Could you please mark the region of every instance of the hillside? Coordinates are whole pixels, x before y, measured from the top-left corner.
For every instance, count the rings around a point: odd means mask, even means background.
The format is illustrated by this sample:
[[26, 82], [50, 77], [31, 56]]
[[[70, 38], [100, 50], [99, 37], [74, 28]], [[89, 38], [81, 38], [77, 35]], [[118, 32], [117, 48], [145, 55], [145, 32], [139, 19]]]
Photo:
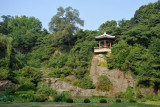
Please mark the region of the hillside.
[[[46, 82], [42, 82], [42, 78], [50, 78], [54, 79], [57, 78], [65, 84], [74, 85], [72, 87], [82, 90], [86, 93], [91, 93], [85, 90], [94, 90], [95, 93], [99, 92], [114, 93], [112, 94], [118, 93], [120, 97], [127, 98], [137, 98], [137, 94], [140, 98], [144, 98], [147, 96], [153, 96], [149, 93], [142, 95], [141, 89], [145, 89], [152, 90], [153, 95], [158, 95], [160, 86], [160, 28], [160, 1], [141, 6], [136, 12], [134, 16], [129, 20], [121, 19], [123, 20], [117, 21], [113, 20], [104, 22], [96, 31], [83, 30], [78, 27], [84, 25], [84, 21], [79, 16], [79, 11], [70, 7], [64, 8], [60, 6], [57, 10], [57, 14], [54, 15], [49, 23], [49, 31], [42, 29], [42, 24], [40, 20], [34, 17], [20, 16], [2, 16], [3, 21], [0, 24], [0, 81], [8, 80], [17, 86], [10, 88], [5, 97], [8, 95], [11, 96], [11, 100], [24, 101], [31, 101], [40, 100], [45, 101], [49, 99], [49, 96], [55, 97], [59, 95], [55, 89], [50, 87], [50, 84]], [[105, 32], [111, 35], [115, 35], [117, 39], [113, 42], [113, 46], [111, 49], [111, 53], [110, 57], [102, 57], [102, 55], [96, 55], [92, 52], [94, 47], [98, 46], [98, 42], [95, 41], [95, 37], [104, 33]], [[67, 78], [70, 76], [74, 76], [73, 80]]]

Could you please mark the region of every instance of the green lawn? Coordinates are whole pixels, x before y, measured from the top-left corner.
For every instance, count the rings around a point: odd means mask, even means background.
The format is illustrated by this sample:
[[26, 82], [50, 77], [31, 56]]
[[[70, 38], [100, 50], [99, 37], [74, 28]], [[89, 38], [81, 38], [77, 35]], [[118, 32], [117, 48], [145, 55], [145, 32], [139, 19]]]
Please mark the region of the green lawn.
[[104, 104], [98, 103], [87, 103], [89, 104], [81, 103], [63, 103], [47, 102], [41, 102], [43, 103], [39, 102], [32, 102], [28, 103], [16, 103], [4, 104], [0, 104], [0, 107], [106, 107], [104, 106], [111, 107], [159, 107], [155, 105], [144, 104], [140, 103], [108, 103]]

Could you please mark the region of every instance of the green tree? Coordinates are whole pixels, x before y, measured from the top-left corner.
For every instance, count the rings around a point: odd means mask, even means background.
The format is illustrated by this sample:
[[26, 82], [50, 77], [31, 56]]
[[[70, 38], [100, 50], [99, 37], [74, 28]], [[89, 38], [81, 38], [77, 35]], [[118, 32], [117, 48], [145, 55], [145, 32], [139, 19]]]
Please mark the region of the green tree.
[[75, 33], [77, 31], [78, 27], [76, 25], [78, 24], [82, 26], [83, 26], [84, 22], [84, 21], [79, 18], [79, 11], [75, 9], [71, 8], [73, 7], [68, 7], [64, 9], [63, 7], [60, 7], [56, 10], [58, 11], [56, 15], [52, 17], [52, 18], [49, 24], [49, 29], [52, 33], [53, 31], [53, 40], [59, 44], [65, 44], [67, 43], [70, 47], [71, 41], [71, 37], [72, 39], [73, 33]]
[[109, 27], [116, 27], [117, 26], [117, 22], [114, 20], [110, 20], [112, 21], [106, 21], [105, 23], [101, 24], [99, 28], [97, 29], [101, 30], [105, 29]]
[[98, 81], [96, 83], [96, 90], [107, 91], [109, 91], [111, 89], [112, 85], [112, 84], [109, 79], [106, 75], [102, 75], [98, 77]]
[[12, 19], [13, 17], [9, 15], [4, 15], [0, 17], [4, 20], [1, 22], [0, 23], [0, 33], [7, 35], [9, 33], [8, 22], [8, 21]]
[[38, 33], [39, 33], [42, 27], [42, 25], [40, 21], [34, 17], [29, 17], [29, 18], [25, 16], [20, 16], [22, 17], [15, 16], [15, 17], [11, 19], [8, 23], [8, 26], [10, 30], [11, 31], [9, 35], [13, 38], [13, 46], [16, 50], [17, 51], [24, 52], [22, 53], [27, 52], [34, 46], [37, 39], [39, 35]]

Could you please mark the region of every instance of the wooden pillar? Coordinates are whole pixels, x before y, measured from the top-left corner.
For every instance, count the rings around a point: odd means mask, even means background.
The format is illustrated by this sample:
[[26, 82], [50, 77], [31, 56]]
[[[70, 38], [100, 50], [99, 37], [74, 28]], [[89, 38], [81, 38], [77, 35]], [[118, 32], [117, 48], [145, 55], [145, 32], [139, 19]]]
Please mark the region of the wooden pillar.
[[99, 40], [99, 49], [101, 47], [100, 42]]
[[106, 40], [104, 40], [104, 47], [106, 47]]
[[110, 50], [111, 48], [112, 44], [111, 46], [111, 40], [110, 43]]

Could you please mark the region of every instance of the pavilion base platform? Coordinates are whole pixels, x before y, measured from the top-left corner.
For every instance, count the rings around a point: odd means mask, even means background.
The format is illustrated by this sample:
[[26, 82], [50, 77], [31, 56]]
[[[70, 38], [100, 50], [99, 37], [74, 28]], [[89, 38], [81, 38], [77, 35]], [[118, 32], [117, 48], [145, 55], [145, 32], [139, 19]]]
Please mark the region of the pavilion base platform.
[[107, 53], [107, 52], [111, 53], [111, 49], [109, 48], [102, 47], [100, 48], [98, 47], [94, 47], [94, 53]]

